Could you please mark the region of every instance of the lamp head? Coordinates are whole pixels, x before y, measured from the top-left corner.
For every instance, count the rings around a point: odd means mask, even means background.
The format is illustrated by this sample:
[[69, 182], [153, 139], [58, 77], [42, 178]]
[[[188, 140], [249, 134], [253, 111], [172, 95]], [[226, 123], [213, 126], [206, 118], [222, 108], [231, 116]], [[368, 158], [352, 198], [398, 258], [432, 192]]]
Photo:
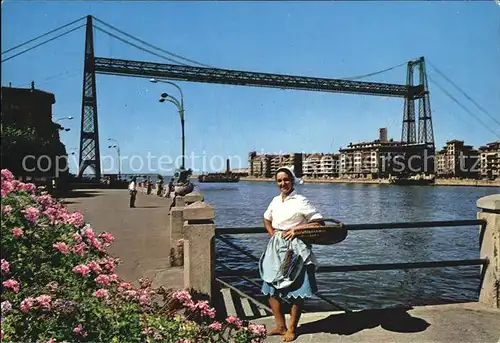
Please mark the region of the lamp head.
[[159, 81], [157, 79], [153, 78], [152, 77], [149, 81], [153, 83], [157, 83]]
[[68, 131], [72, 130], [69, 128], [65, 128], [64, 131], [68, 132]]
[[168, 96], [168, 94], [166, 93], [162, 93], [161, 96], [163, 98], [167, 98]]
[[73, 116], [68, 116], [67, 119], [71, 119], [70, 120], [74, 118]]
[[165, 100], [166, 99], [163, 98], [159, 99], [159, 102], [163, 103]]

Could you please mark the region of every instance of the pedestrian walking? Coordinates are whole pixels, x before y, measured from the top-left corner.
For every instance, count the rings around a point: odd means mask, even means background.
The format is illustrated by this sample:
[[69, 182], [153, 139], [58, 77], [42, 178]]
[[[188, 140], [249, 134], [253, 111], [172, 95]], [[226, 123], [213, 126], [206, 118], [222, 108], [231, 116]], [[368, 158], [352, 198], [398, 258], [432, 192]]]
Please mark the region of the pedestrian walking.
[[129, 204], [130, 208], [135, 208], [135, 203], [137, 191], [136, 186], [137, 182], [136, 181], [136, 177], [133, 177], [130, 183], [129, 184], [128, 188], [130, 196], [130, 200]]

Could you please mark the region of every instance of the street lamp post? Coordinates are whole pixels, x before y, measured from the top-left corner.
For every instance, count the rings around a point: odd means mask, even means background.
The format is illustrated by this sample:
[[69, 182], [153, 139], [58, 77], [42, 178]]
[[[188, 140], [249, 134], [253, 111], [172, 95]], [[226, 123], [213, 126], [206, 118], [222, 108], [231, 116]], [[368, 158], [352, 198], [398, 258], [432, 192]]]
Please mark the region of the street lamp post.
[[72, 120], [73, 118], [72, 116], [68, 116], [66, 117], [61, 117], [54, 120], [54, 123], [58, 125], [58, 126], [59, 131], [66, 131], [66, 132], [70, 131], [70, 128], [64, 128], [60, 123], [59, 125], [59, 121], [64, 120]]
[[119, 142], [116, 140], [112, 138], [108, 138], [108, 141], [112, 141], [116, 143], [115, 145], [111, 145], [107, 147], [110, 148], [116, 148], [118, 157], [118, 179], [121, 180], [121, 159]]
[[167, 101], [173, 103], [177, 107], [181, 123], [181, 129], [182, 159], [182, 163], [181, 168], [185, 168], [185, 133], [184, 122], [185, 124], [184, 115], [184, 108], [183, 93], [181, 88], [176, 84], [172, 82], [166, 80], [158, 79], [150, 79], [150, 82], [155, 83], [159, 82], [168, 84], [172, 85], [178, 89], [180, 93], [180, 101], [172, 95], [166, 93], [162, 93], [159, 102], [163, 102]]
[[72, 120], [74, 118], [71, 116], [66, 116], [68, 117], [63, 117], [55, 119], [54, 122], [57, 123], [61, 120], [66, 120], [64, 119], [68, 120]]

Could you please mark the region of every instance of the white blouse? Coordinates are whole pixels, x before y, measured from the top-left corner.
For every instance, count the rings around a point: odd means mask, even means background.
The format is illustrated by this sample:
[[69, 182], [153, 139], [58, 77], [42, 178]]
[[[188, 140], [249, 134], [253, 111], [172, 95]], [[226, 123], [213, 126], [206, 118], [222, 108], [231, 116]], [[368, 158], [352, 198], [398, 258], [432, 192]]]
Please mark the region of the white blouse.
[[309, 222], [313, 220], [322, 219], [323, 217], [309, 202], [307, 198], [293, 191], [283, 201], [281, 194], [273, 198], [264, 214], [264, 218], [272, 222], [272, 227], [276, 230], [285, 231], [297, 225]]

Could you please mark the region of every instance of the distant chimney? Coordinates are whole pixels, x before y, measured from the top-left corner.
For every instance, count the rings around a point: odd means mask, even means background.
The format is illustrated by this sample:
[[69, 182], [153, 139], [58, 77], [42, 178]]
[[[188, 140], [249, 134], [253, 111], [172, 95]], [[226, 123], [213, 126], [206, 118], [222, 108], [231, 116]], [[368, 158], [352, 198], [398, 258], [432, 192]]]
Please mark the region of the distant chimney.
[[9, 88], [12, 88], [12, 84], [13, 83], [9, 82]]
[[31, 81], [31, 90], [35, 90], [35, 85], [34, 81]]
[[388, 137], [387, 134], [387, 128], [379, 128], [379, 141], [381, 142], [385, 142], [383, 143], [387, 142]]
[[230, 161], [228, 158], [226, 161], [226, 172], [229, 173], [230, 171]]

